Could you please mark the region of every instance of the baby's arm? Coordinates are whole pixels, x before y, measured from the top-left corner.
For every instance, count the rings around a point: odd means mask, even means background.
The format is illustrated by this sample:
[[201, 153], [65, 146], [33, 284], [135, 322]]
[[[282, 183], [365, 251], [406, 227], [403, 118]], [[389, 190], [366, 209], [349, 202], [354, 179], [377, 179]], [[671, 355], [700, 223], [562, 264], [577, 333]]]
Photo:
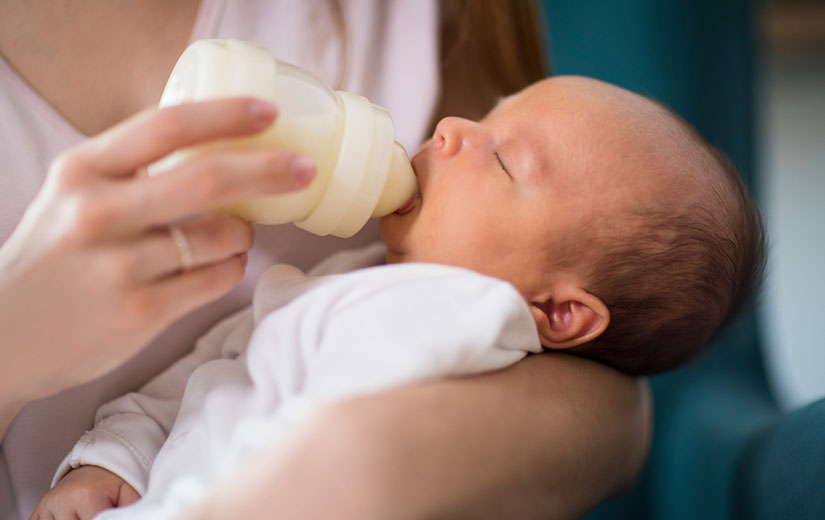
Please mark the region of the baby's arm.
[[[296, 387], [286, 391], [276, 420], [282, 427], [301, 419], [318, 405], [424, 380], [475, 374], [504, 368], [520, 360], [529, 352], [539, 352], [541, 348], [529, 308], [517, 291], [507, 283], [454, 267], [424, 264], [387, 266], [352, 273], [320, 288], [322, 296], [293, 301], [289, 307], [268, 317], [260, 323], [248, 352], [247, 364], [258, 391], [276, 393], [266, 387], [277, 384], [269, 367], [284, 366], [286, 359], [276, 358], [285, 350], [266, 343], [273, 341], [293, 342], [292, 337], [280, 337], [291, 323], [301, 323], [294, 338], [305, 342], [305, 373]], [[307, 339], [306, 330], [318, 330], [317, 338]]]
[[[427, 264], [407, 264], [384, 267], [386, 279], [373, 290], [355, 291], [347, 301], [341, 301], [328, 324], [318, 355], [311, 368], [304, 393], [319, 398], [341, 394], [347, 397], [429, 379], [472, 375], [504, 368], [520, 360], [529, 352], [541, 352], [541, 346], [529, 308], [519, 293], [508, 283], [455, 267]], [[355, 280], [355, 285], [367, 285]]]
[[84, 511], [99, 510], [132, 502], [145, 493], [152, 463], [164, 442], [176, 418], [187, 381], [194, 370], [208, 361], [235, 355], [234, 348], [245, 348], [252, 325], [252, 311], [248, 309], [223, 320], [199, 340], [193, 351], [146, 384], [137, 392], [127, 394], [104, 405], [97, 411], [94, 428], [82, 437], [61, 464], [53, 480], [53, 488], [43, 499], [38, 509], [46, 511], [58, 507], [62, 516], [72, 510], [82, 518]]

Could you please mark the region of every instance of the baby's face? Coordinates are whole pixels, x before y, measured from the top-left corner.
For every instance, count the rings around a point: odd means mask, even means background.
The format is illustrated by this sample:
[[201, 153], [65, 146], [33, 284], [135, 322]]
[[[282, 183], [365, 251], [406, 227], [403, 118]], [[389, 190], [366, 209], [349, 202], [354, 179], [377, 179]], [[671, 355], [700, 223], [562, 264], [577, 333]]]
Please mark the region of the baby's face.
[[415, 261], [458, 265], [511, 282], [530, 302], [558, 262], [562, 245], [575, 241], [585, 223], [599, 214], [619, 216], [639, 199], [664, 200], [674, 186], [657, 178], [657, 156], [649, 145], [652, 129], [645, 115], [649, 102], [627, 91], [593, 80], [571, 77], [560, 77], [542, 81], [500, 102], [483, 120], [476, 122], [458, 118], [444, 118], [431, 138], [411, 160], [420, 185], [421, 197], [408, 213], [385, 216], [379, 225], [388, 248], [388, 262]]

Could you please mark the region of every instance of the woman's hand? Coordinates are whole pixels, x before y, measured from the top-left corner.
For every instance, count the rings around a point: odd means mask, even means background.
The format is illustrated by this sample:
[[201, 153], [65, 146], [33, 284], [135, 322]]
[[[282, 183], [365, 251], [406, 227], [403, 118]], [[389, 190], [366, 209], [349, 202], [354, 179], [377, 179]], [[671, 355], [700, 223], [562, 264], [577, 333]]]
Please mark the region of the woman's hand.
[[81, 466], [65, 475], [41, 500], [29, 520], [49, 520], [67, 518], [82, 520], [89, 520], [99, 513], [107, 509], [127, 506], [137, 501], [140, 497], [133, 487], [115, 473], [97, 466]]
[[254, 134], [272, 125], [276, 114], [272, 105], [254, 99], [236, 98], [183, 105], [139, 114], [62, 154], [52, 164], [45, 183], [9, 240], [0, 248], [0, 431], [4, 432], [13, 415], [23, 403], [98, 377], [130, 358], [180, 316], [225, 294], [241, 280], [254, 233], [251, 225], [237, 218], [217, 215], [201, 216], [178, 224], [187, 244], [181, 244], [178, 232], [170, 232], [170, 225], [188, 217], [258, 195], [286, 192], [306, 186], [314, 175], [314, 165], [284, 150], [204, 154], [153, 178], [142, 174], [146, 166], [180, 148], [216, 139]]
[[288, 518], [292, 520], [327, 518], [362, 520], [479, 519], [576, 519], [606, 498], [629, 487], [643, 467], [651, 432], [651, 403], [647, 384], [592, 361], [557, 353], [532, 356], [505, 370], [480, 376], [425, 383], [338, 403], [320, 412], [234, 474], [226, 476], [208, 500], [179, 517], [183, 520], [226, 520], [238, 518]]

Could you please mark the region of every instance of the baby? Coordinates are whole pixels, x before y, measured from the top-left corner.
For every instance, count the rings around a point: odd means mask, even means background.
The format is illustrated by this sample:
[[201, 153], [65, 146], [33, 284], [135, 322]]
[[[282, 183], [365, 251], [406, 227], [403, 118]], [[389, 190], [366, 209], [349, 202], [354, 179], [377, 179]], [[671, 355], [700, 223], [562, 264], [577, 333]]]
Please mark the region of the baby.
[[[697, 353], [758, 285], [763, 267], [763, 234], [758, 212], [735, 172], [686, 123], [657, 103], [597, 80], [575, 77], [558, 77], [541, 81], [502, 101], [480, 123], [447, 117], [412, 160], [421, 194], [379, 223], [385, 245], [334, 255], [307, 276], [291, 266], [273, 266], [259, 279], [252, 307], [221, 322], [199, 341], [194, 351], [141, 389], [99, 409], [95, 428], [81, 439], [57, 471], [54, 489], [43, 498], [34, 518], [74, 514], [84, 519], [99, 511], [143, 499], [129, 509], [107, 509], [100, 518], [170, 518], [206, 495], [210, 487], [319, 407], [332, 401], [426, 379], [474, 374], [502, 368], [544, 348], [562, 350], [601, 361], [629, 374], [649, 374], [671, 369]], [[387, 265], [360, 269], [385, 261]]]

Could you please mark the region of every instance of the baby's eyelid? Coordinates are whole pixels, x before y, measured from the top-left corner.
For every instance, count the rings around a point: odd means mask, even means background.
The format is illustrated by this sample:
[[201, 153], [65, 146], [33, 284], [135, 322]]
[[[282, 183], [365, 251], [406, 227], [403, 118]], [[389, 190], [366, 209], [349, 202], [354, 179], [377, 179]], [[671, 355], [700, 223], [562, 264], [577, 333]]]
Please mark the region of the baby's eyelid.
[[498, 152], [496, 151], [495, 150], [494, 154], [498, 162], [502, 169], [508, 176], [513, 181], [513, 177], [510, 173], [507, 168], [504, 164]]

